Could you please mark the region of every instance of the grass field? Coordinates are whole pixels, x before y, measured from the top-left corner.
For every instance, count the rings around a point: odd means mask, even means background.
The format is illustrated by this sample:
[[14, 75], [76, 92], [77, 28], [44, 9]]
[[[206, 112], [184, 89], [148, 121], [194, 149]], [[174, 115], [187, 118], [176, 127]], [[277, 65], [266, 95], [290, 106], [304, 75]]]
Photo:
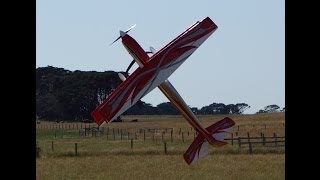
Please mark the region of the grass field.
[[[284, 159], [285, 148], [282, 146], [278, 147], [262, 146], [253, 146], [253, 154], [249, 154], [248, 148], [244, 147], [239, 148], [235, 141], [233, 146], [230, 144], [220, 148], [210, 147], [209, 155], [195, 164], [190, 166], [185, 163], [182, 156], [185, 151], [192, 141], [194, 137], [194, 131], [188, 123], [180, 116], [123, 116], [125, 122], [108, 124], [104, 126], [105, 130], [103, 135], [80, 137], [79, 132], [75, 124], [69, 123], [59, 124], [60, 127], [53, 123], [42, 122], [41, 125], [37, 125], [37, 143], [41, 149], [40, 156], [36, 161], [36, 175], [37, 179], [284, 179], [285, 157]], [[267, 114], [245, 115], [234, 115], [230, 116], [236, 123], [232, 133], [240, 137], [246, 136], [249, 131], [250, 136], [259, 136], [262, 132], [266, 136], [271, 136], [275, 133], [279, 136], [284, 136], [285, 130], [284, 124], [285, 120], [285, 113], [269, 113]], [[225, 116], [199, 116], [200, 121], [206, 126], [223, 118]], [[122, 141], [119, 134], [106, 136], [106, 127], [111, 133], [111, 129], [124, 129], [126, 133], [122, 137]], [[145, 141], [140, 129], [156, 129], [156, 131], [147, 133]], [[167, 146], [167, 154], [164, 153], [164, 143], [162, 140], [162, 134], [167, 127], [168, 131], [163, 136]], [[173, 140], [171, 143], [170, 134], [173, 129]], [[77, 143], [77, 155], [75, 155], [75, 143]], [[129, 122], [134, 119], [138, 119], [138, 122]], [[91, 127], [97, 127], [93, 124], [90, 124]], [[184, 138], [182, 141], [182, 133], [184, 133]], [[133, 145], [131, 149], [131, 138]], [[129, 139], [127, 134], [129, 131]]]

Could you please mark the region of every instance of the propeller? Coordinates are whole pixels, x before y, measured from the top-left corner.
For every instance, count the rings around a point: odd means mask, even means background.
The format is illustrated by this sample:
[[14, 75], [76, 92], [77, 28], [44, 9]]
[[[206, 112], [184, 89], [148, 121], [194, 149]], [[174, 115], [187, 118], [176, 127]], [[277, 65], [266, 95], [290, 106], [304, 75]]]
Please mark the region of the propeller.
[[126, 34], [137, 25], [135, 23], [134, 25], [130, 27], [130, 28], [125, 31], [125, 32], [120, 30], [120, 36], [109, 45], [111, 45], [122, 37]]

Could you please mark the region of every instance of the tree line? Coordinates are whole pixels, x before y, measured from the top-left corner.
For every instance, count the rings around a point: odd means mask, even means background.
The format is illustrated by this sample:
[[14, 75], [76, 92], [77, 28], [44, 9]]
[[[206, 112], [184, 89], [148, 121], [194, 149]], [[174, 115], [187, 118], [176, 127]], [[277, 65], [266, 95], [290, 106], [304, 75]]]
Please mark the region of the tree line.
[[[43, 119], [51, 121], [60, 120], [68, 120], [79, 121], [85, 119], [91, 119], [91, 113], [121, 82], [116, 72], [112, 71], [99, 72], [93, 71], [70, 71], [63, 68], [59, 68], [51, 66], [41, 67], [36, 69], [36, 115], [38, 119]], [[150, 104], [140, 100], [123, 114], [132, 115], [178, 115], [179, 113], [172, 105], [170, 102], [160, 103], [155, 107]], [[251, 107], [245, 103], [229, 104], [217, 103], [213, 103], [199, 109], [196, 107], [190, 107], [193, 112], [197, 115], [224, 114], [242, 114], [247, 109]], [[270, 111], [270, 108], [261, 111], [261, 113]]]

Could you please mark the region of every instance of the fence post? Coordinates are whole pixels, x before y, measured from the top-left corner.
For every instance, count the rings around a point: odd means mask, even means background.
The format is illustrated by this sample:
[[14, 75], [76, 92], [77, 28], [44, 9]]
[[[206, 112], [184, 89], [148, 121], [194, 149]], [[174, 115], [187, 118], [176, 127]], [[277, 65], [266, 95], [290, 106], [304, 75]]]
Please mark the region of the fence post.
[[181, 133], [181, 128], [179, 128], [179, 136]]
[[165, 141], [164, 144], [164, 153], [167, 154], [167, 146]]
[[238, 132], [239, 130], [239, 124], [238, 126]]
[[133, 139], [131, 139], [131, 149], [133, 149]]
[[184, 133], [182, 131], [182, 142], [184, 142]]
[[252, 154], [252, 145], [251, 144], [249, 132], [247, 132], [248, 139], [249, 147], [249, 153]]
[[241, 146], [241, 137], [238, 137], [238, 145], [240, 149]]
[[163, 131], [162, 134], [162, 141], [164, 141], [164, 135], [165, 131]]
[[238, 136], [238, 132], [236, 132], [236, 136]]
[[171, 142], [173, 142], [173, 130], [171, 130]]
[[120, 135], [122, 141], [122, 130], [121, 128]]
[[233, 133], [231, 133], [231, 143], [233, 147]]
[[56, 137], [56, 130], [55, 132], [55, 139]]
[[275, 139], [275, 146], [277, 146], [277, 136], [275, 132], [274, 131], [273, 135]]
[[115, 132], [113, 127], [113, 136], [115, 142]]
[[38, 142], [36, 144], [36, 158], [39, 158], [40, 156], [40, 148]]
[[265, 146], [266, 139], [264, 135], [265, 134], [261, 134], [263, 135], [263, 146]]
[[130, 136], [129, 132], [127, 133], [128, 135], [128, 139], [129, 141], [129, 136]]
[[54, 142], [52, 140], [51, 146], [53, 152], [54, 150]]
[[75, 155], [77, 156], [78, 155], [77, 150], [77, 143], [75, 143]]
[[144, 142], [145, 140], [145, 128], [144, 130]]

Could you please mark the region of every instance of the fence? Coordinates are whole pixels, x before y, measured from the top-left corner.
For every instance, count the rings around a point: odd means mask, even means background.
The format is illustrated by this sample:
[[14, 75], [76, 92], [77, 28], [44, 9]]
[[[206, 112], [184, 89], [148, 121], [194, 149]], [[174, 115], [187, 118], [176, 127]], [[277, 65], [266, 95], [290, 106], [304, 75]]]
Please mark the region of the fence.
[[[248, 132], [247, 137], [228, 138], [224, 140], [228, 142], [230, 146], [238, 146], [238, 149], [245, 148], [249, 147], [249, 153], [252, 154], [253, 152], [253, 148], [262, 147], [273, 147], [275, 148], [280, 147], [284, 147], [285, 145], [285, 137], [278, 137], [274, 132], [274, 136], [265, 136], [262, 133], [262, 137], [250, 137], [250, 135]], [[58, 146], [62, 144], [69, 144], [69, 146], [71, 146], [70, 144], [74, 144], [74, 155], [77, 156], [79, 151], [79, 146], [77, 145], [82, 143], [83, 145], [86, 143], [81, 142], [68, 142], [56, 140], [55, 141], [51, 141], [51, 151], [54, 152], [57, 146]], [[128, 142], [128, 146], [131, 150], [134, 149], [135, 143], [136, 143], [133, 138], [129, 139], [129, 135], [127, 139], [131, 141], [125, 141], [125, 143]], [[163, 140], [161, 142], [163, 146], [164, 154], [168, 154], [168, 152], [167, 141]], [[43, 151], [40, 148], [39, 142], [37, 142], [37, 157], [39, 157], [40, 151], [40, 150]], [[157, 142], [154, 138], [154, 135], [153, 138], [148, 138], [151, 140]], [[184, 142], [184, 139], [182, 138], [180, 142]], [[87, 143], [85, 144], [89, 146], [90, 144], [91, 143]], [[141, 138], [139, 142], [143, 142]], [[231, 133], [231, 136], [233, 136], [233, 133]], [[182, 132], [182, 137], [183, 137], [183, 133]], [[173, 144], [171, 143], [171, 145], [175, 145]], [[110, 139], [113, 140], [115, 139]]]

